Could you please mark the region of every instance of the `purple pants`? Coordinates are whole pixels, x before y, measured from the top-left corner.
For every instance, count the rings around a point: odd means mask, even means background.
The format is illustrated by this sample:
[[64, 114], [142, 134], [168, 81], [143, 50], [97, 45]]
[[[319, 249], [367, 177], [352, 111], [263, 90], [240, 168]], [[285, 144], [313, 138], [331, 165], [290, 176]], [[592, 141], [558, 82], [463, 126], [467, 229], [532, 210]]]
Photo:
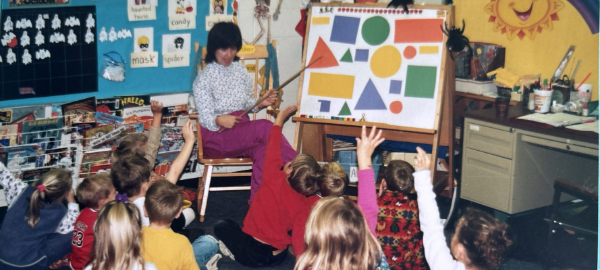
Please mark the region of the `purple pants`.
[[[250, 121], [246, 114], [233, 129], [226, 129], [220, 134], [201, 127], [202, 140], [204, 155], [217, 158], [234, 157], [247, 157], [252, 158], [251, 194], [248, 202], [251, 203], [255, 194], [259, 189], [261, 181], [266, 145], [271, 128], [274, 124], [267, 120], [258, 120]], [[284, 164], [290, 161], [298, 155], [296, 151], [291, 146], [287, 140], [283, 136], [281, 147], [281, 155]], [[244, 111], [235, 111], [229, 115], [241, 115]]]

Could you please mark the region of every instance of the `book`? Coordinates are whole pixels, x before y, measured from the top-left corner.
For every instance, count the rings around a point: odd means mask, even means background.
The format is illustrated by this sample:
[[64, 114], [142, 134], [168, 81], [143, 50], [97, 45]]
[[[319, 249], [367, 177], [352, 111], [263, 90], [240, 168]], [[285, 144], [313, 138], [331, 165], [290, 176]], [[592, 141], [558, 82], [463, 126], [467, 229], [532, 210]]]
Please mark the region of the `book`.
[[33, 143], [33, 139], [38, 138], [52, 137], [56, 138], [60, 138], [62, 133], [62, 129], [64, 125], [64, 118], [47, 118], [49, 119], [44, 119], [29, 121], [25, 121], [23, 124], [21, 142], [23, 144], [28, 144]]
[[24, 170], [21, 173], [21, 181], [26, 183], [31, 182], [35, 182], [39, 180], [42, 176], [43, 175], [53, 169], [52, 167], [46, 167], [42, 168], [38, 168], [34, 169]]
[[48, 149], [52, 149], [57, 147], [57, 142], [55, 137], [46, 137], [44, 138], [37, 138], [33, 139], [33, 143], [37, 143], [39, 145], [44, 149], [44, 151]]
[[178, 117], [179, 116], [188, 114], [187, 104], [182, 104], [184, 105], [178, 105], [166, 107], [163, 107], [161, 124], [168, 124], [177, 123]]
[[80, 123], [95, 123], [96, 104], [96, 100], [94, 96], [87, 98], [68, 103], [62, 104], [62, 112], [64, 116], [66, 125], [69, 126]]
[[35, 120], [35, 117], [33, 113], [30, 113], [14, 120], [9, 124], [13, 125], [13, 124], [17, 125], [17, 131], [18, 133], [22, 132], [22, 130], [23, 122], [33, 120]]
[[14, 124], [10, 125], [0, 126], [0, 140], [9, 140], [9, 144], [5, 146], [13, 146], [17, 145], [18, 133], [18, 126], [17, 124]]
[[116, 98], [106, 98], [104, 99], [97, 99], [96, 102], [96, 112], [100, 112], [117, 116], [120, 116], [121, 110], [120, 103], [120, 99]]
[[130, 108], [143, 107], [152, 105], [151, 104], [151, 100], [150, 95], [130, 95], [126, 96], [116, 96], [119, 100], [121, 109]]
[[157, 156], [154, 168], [154, 172], [158, 175], [165, 176], [167, 175], [173, 162], [179, 154], [181, 152], [177, 151], [172, 151], [174, 152], [168, 152], [158, 153]]
[[182, 132], [182, 128], [180, 127], [162, 126], [161, 129], [162, 135], [161, 140], [172, 139], [170, 140], [178, 139], [182, 139], [183, 137]]
[[79, 173], [80, 173], [79, 178], [83, 178], [91, 176], [92, 166], [100, 164], [111, 164], [111, 159], [112, 149], [103, 149], [101, 150], [91, 151], [87, 151], [83, 153], [83, 155]]
[[161, 140], [161, 145], [158, 149], [158, 153], [168, 152], [175, 151], [181, 151], [185, 142], [183, 138], [179, 139], [171, 139]]
[[43, 167], [47, 166], [51, 166], [61, 168], [69, 169], [76, 164], [76, 157], [77, 147], [73, 146], [68, 147], [59, 147], [52, 149], [47, 149], [45, 152], [45, 158], [43, 162]]
[[46, 107], [49, 105], [29, 105], [31, 106], [12, 107], [12, 118], [15, 119], [19, 119], [24, 117], [28, 115], [32, 115], [33, 119], [27, 119], [29, 120], [33, 120], [47, 118], [46, 113]]
[[7, 162], [8, 154], [7, 152], [0, 152], [0, 162], [4, 164], [6, 166], [7, 166]]
[[62, 111], [62, 106], [58, 104], [53, 104], [51, 107], [51, 116], [49, 116], [53, 118], [56, 117], [61, 117], [63, 116]]
[[96, 112], [95, 116], [97, 124], [116, 124], [124, 122], [122, 117], [115, 116], [111, 114], [102, 112]]
[[[95, 141], [95, 145], [102, 143], [104, 141], [98, 141], [96, 140], [100, 138], [113, 131], [115, 126], [111, 124], [112, 125], [105, 125], [92, 128], [84, 130], [83, 133], [83, 140], [82, 145], [87, 147], [89, 143], [94, 140]], [[93, 148], [94, 145], [89, 146]]]
[[12, 122], [12, 110], [10, 109], [6, 110], [4, 110], [0, 111], [0, 123], [8, 123]]
[[38, 159], [43, 160], [44, 158], [44, 150], [37, 144], [31, 144], [27, 145], [20, 145], [2, 148], [0, 148], [0, 152], [7, 152], [7, 163], [6, 167], [12, 171], [28, 169], [32, 169], [40, 166], [42, 162], [38, 162]]
[[98, 174], [105, 174], [110, 175], [112, 164], [108, 163], [105, 163], [101, 164], [94, 164], [91, 169], [90, 176], [92, 176]]
[[144, 107], [131, 107], [123, 109], [123, 115], [124, 123], [131, 123], [140, 122], [153, 119], [153, 114], [149, 105]]

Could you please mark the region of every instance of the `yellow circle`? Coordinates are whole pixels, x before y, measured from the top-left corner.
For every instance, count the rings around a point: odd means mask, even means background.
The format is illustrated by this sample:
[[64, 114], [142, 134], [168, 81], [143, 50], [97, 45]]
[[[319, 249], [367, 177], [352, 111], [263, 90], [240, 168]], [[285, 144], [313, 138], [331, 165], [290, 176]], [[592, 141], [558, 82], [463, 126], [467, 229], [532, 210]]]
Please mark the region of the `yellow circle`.
[[399, 70], [401, 63], [402, 59], [401, 54], [395, 47], [390, 45], [386, 45], [376, 50], [374, 54], [372, 55], [370, 63], [370, 67], [374, 75], [380, 78], [386, 78], [391, 76], [395, 74]]

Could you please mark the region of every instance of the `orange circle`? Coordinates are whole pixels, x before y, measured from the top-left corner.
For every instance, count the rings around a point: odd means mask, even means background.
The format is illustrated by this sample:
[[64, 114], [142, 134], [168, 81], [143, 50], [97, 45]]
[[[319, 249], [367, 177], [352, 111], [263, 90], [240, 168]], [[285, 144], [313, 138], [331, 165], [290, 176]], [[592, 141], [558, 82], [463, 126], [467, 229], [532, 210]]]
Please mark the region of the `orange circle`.
[[402, 103], [399, 101], [393, 101], [390, 105], [389, 107], [391, 112], [395, 114], [399, 114], [402, 111], [403, 107]]
[[404, 57], [408, 59], [411, 59], [415, 57], [417, 52], [414, 46], [408, 46], [404, 49], [403, 53]]

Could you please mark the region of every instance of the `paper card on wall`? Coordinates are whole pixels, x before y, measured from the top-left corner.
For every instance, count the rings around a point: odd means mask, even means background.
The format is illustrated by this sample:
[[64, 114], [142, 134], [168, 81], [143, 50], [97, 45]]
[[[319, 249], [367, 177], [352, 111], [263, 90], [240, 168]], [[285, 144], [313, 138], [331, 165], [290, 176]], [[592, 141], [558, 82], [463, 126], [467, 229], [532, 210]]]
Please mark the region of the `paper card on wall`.
[[159, 66], [158, 65], [158, 52], [154, 52], [146, 51], [144, 52], [137, 52], [131, 53], [130, 64], [131, 62], [131, 68], [155, 67]]
[[196, 17], [195, 15], [191, 15], [185, 14], [187, 15], [179, 15], [169, 16], [169, 30], [177, 30], [192, 29], [196, 29]]
[[187, 33], [188, 34], [163, 35], [162, 41], [163, 55], [163, 68], [180, 67], [185, 67], [190, 65], [191, 34]]
[[209, 13], [210, 15], [221, 14], [227, 14], [227, 4], [228, 0], [210, 0], [208, 1], [209, 5]]
[[206, 24], [205, 27], [206, 31], [210, 31], [215, 24], [221, 22], [231, 22], [233, 21], [233, 17], [230, 15], [209, 15], [211, 16], [206, 16], [205, 19]]
[[[128, 8], [127, 6], [128, 13], [128, 17], [129, 21], [137, 21], [152, 20], [156, 20], [156, 6], [149, 2], [152, 1], [136, 0], [128, 0]], [[143, 2], [147, 2], [147, 4], [142, 4]]]
[[197, 11], [197, 1], [195, 0], [168, 0], [168, 15], [169, 17], [181, 15], [196, 15]]
[[153, 48], [154, 41], [153, 36], [153, 30], [152, 26], [147, 28], [134, 28], [134, 40], [133, 44], [134, 48], [133, 52], [150, 52], [154, 51]]

